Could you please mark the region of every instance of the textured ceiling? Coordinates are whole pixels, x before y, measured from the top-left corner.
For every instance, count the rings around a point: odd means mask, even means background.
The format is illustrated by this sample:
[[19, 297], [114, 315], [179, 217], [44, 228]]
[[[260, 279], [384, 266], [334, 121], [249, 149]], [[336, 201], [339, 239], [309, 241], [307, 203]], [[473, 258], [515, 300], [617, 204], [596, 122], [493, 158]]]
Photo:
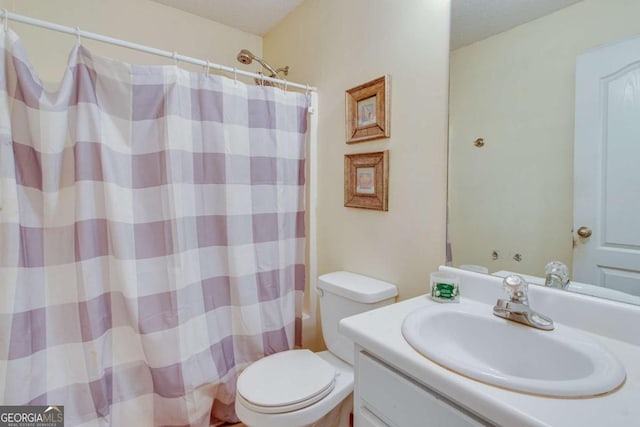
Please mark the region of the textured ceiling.
[[[452, 0], [451, 46], [452, 50], [507, 30], [583, 0]], [[251, 33], [262, 36], [281, 21], [289, 13], [304, 0], [153, 0], [159, 3], [169, 6]]]
[[458, 48], [510, 29], [518, 25], [528, 22], [583, 0], [452, 0], [451, 35], [451, 50]]
[[239, 29], [243, 31], [261, 36], [277, 25], [285, 16], [299, 5], [304, 0], [152, 0], [160, 3], [169, 6]]

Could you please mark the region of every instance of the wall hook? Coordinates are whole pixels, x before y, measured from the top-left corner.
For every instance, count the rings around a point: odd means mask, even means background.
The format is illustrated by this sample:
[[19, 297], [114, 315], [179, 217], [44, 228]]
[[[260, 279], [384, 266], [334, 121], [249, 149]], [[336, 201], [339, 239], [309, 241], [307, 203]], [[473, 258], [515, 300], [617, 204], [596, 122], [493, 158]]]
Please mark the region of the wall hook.
[[485, 144], [484, 139], [482, 138], [477, 138], [474, 142], [474, 146], [480, 148], [484, 146]]

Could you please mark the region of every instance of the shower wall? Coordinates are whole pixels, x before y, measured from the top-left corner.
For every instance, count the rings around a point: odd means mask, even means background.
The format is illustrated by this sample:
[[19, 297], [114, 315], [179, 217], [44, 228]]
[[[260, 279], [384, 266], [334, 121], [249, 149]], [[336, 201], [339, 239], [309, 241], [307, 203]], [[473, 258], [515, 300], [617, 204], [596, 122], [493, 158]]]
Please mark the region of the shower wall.
[[[262, 38], [149, 0], [57, 0], [53, 1], [31, 0], [0, 0], [0, 7], [15, 13], [117, 38], [222, 64], [236, 66], [240, 69], [255, 71], [256, 65], [244, 66], [236, 61], [236, 54], [242, 48], [249, 49], [258, 56], [262, 56]], [[9, 22], [10, 27], [19, 34], [25, 44], [31, 60], [43, 81], [48, 82], [57, 82], [61, 79], [69, 52], [75, 41], [72, 36], [14, 22]], [[170, 64], [172, 60], [132, 50], [84, 39], [82, 43], [98, 54], [134, 64]], [[202, 67], [186, 64], [179, 64], [184, 69], [202, 71]]]

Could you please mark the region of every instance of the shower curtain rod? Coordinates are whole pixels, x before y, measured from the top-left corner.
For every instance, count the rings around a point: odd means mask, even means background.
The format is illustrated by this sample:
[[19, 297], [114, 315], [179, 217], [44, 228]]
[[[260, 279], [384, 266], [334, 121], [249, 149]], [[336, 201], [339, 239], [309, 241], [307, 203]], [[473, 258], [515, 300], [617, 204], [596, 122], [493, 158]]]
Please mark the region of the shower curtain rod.
[[289, 82], [285, 80], [273, 78], [257, 73], [245, 71], [211, 62], [179, 54], [175, 52], [166, 51], [131, 42], [81, 30], [80, 31], [79, 27], [73, 28], [9, 12], [6, 10], [2, 10], [3, 21], [6, 29], [7, 19], [26, 24], [77, 36], [79, 38], [84, 38], [98, 41], [147, 53], [172, 59], [177, 62], [185, 62], [221, 71], [254, 78], [269, 82], [281, 84], [286, 87], [292, 87], [309, 91], [317, 91], [317, 88], [297, 83]]

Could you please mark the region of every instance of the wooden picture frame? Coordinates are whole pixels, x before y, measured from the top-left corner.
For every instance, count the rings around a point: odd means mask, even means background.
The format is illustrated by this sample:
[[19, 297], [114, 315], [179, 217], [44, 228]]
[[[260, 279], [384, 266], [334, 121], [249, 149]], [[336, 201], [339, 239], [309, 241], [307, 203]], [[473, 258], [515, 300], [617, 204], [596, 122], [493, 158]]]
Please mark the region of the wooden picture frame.
[[344, 206], [385, 211], [388, 211], [388, 191], [389, 157], [388, 150], [379, 152], [356, 154], [349, 154], [344, 156]]
[[349, 144], [390, 137], [390, 121], [389, 100], [390, 80], [388, 75], [379, 78], [350, 89], [346, 91], [345, 107], [346, 117], [346, 142]]

